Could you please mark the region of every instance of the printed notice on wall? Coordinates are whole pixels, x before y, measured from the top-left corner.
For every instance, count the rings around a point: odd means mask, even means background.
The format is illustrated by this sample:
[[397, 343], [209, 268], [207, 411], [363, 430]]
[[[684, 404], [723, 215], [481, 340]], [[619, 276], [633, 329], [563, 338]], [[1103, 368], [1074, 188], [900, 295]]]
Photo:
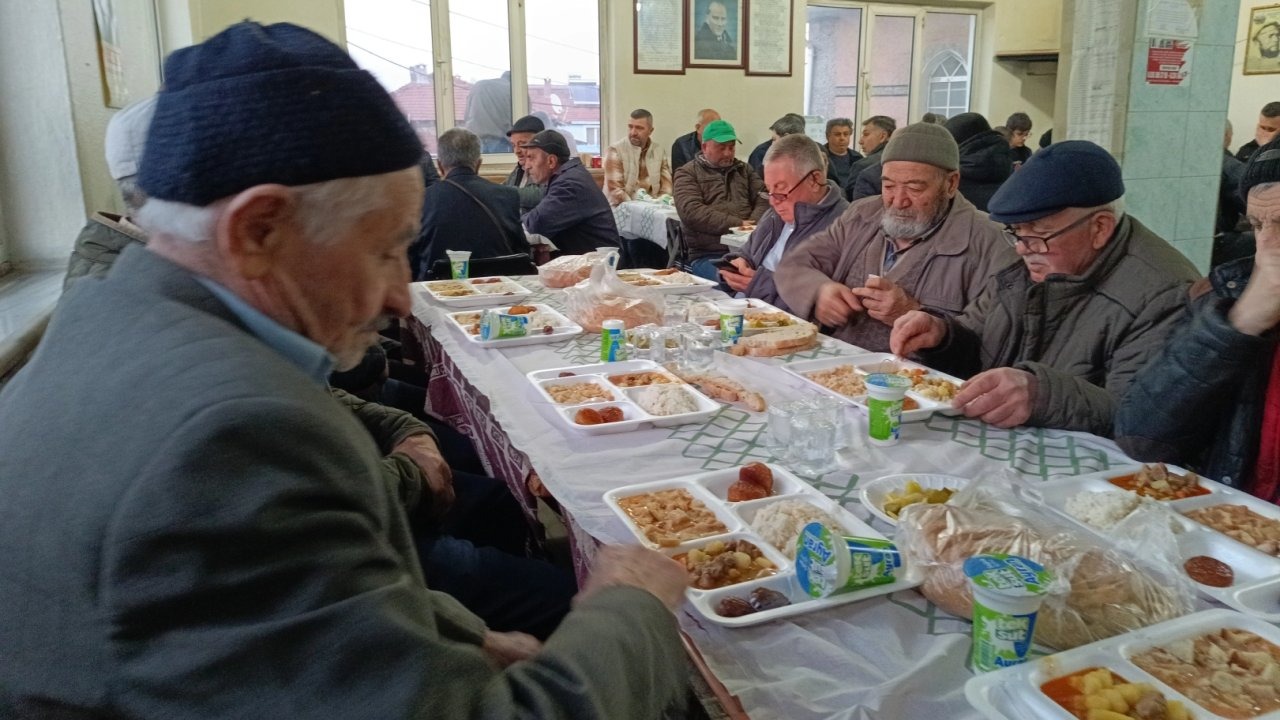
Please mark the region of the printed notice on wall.
[[1153, 38], [1149, 39], [1145, 80], [1148, 85], [1182, 86], [1188, 83], [1192, 56], [1192, 42], [1170, 38]]
[[684, 50], [684, 6], [680, 0], [642, 0], [635, 3], [635, 45], [634, 58], [635, 72], [683, 74]]

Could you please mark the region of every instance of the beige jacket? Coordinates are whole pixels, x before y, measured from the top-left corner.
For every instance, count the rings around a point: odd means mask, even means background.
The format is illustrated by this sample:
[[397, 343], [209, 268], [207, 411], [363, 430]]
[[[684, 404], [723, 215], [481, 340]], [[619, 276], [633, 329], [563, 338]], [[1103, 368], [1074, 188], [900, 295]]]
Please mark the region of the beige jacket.
[[[605, 166], [604, 191], [611, 205], [615, 206], [634, 197], [637, 190], [642, 188], [653, 197], [672, 194], [672, 172], [666, 149], [651, 140], [645, 150], [632, 145], [626, 137], [608, 147], [606, 155]], [[646, 181], [642, 184], [637, 177], [642, 163], [642, 154], [647, 173]]]
[[[1001, 235], [1003, 230], [958, 193], [944, 222], [933, 235], [902, 253], [889, 271], [882, 270], [887, 240], [880, 226], [883, 204], [880, 196], [866, 197], [853, 203], [829, 228], [784, 256], [775, 273], [775, 281], [782, 299], [793, 313], [812, 320], [819, 288], [833, 279], [850, 287], [864, 287], [869, 274], [891, 279], [926, 308], [948, 316], [960, 313], [981, 291], [992, 273], [1019, 259]], [[831, 330], [832, 336], [874, 352], [887, 352], [891, 327], [863, 313], [856, 313], [849, 323]]]

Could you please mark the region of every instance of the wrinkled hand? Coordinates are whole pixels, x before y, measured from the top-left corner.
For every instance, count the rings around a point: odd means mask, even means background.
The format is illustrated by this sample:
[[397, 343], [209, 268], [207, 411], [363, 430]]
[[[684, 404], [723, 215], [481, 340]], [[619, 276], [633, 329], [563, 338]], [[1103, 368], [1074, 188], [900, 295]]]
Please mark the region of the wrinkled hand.
[[940, 318], [925, 312], [917, 310], [906, 313], [898, 318], [893, 324], [889, 342], [891, 353], [904, 357], [919, 350], [932, 348], [942, 344], [946, 337], [946, 323]]
[[455, 499], [452, 472], [440, 453], [437, 443], [430, 434], [419, 434], [405, 439], [393, 448], [393, 452], [397, 452], [407, 455], [422, 471], [432, 498], [431, 505], [433, 513], [438, 516], [451, 507]]
[[1233, 326], [1243, 334], [1259, 335], [1280, 324], [1280, 237], [1271, 233], [1259, 232], [1253, 270], [1243, 294], [1230, 311], [1229, 318]]
[[858, 298], [851, 289], [841, 283], [832, 281], [826, 283], [819, 288], [814, 309], [814, 316], [823, 325], [829, 327], [838, 327], [847, 323], [855, 312], [863, 311], [863, 306]]
[[1025, 424], [1031, 416], [1037, 385], [1035, 376], [1030, 372], [1006, 367], [993, 369], [978, 374], [963, 384], [953, 400], [953, 406], [963, 412], [967, 417], [976, 418], [1000, 428], [1010, 428]]
[[617, 586], [632, 586], [652, 593], [670, 609], [674, 610], [682, 602], [689, 579], [683, 567], [677, 562], [658, 552], [637, 546], [603, 546], [598, 553], [591, 573], [585, 585], [574, 602], [587, 598], [606, 587]]
[[730, 262], [734, 270], [724, 269], [719, 271], [725, 283], [736, 292], [745, 292], [756, 272], [743, 257], [735, 257]]
[[884, 324], [891, 325], [900, 317], [908, 312], [920, 309], [922, 305], [891, 280], [875, 275], [869, 275], [864, 287], [854, 288], [850, 291], [858, 296], [868, 315]]
[[537, 654], [542, 648], [542, 643], [532, 636], [518, 632], [502, 632], [486, 631], [481, 648], [489, 657], [501, 667], [506, 667], [516, 662], [530, 658]]

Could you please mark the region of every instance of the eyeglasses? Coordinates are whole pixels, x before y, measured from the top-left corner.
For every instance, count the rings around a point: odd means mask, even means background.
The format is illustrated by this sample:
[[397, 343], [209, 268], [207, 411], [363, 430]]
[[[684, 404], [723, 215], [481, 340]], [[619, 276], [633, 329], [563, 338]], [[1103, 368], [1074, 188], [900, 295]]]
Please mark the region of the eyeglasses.
[[1093, 212], [1080, 218], [1063, 228], [1044, 236], [1035, 236], [1019, 234], [1012, 225], [1005, 225], [1003, 231], [1005, 239], [1011, 247], [1016, 248], [1020, 241], [1029, 252], [1038, 254], [1048, 252], [1048, 242], [1080, 226], [1099, 213]]
[[810, 179], [817, 170], [809, 172], [803, 177], [785, 193], [781, 193], [759, 192], [759, 198], [780, 203], [786, 201], [792, 193], [806, 181]]

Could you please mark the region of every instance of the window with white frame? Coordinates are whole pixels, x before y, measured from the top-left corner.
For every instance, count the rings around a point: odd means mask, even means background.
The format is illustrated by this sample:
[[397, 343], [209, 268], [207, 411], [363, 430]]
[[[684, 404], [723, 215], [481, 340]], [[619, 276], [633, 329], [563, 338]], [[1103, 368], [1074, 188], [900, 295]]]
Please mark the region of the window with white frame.
[[946, 51], [934, 60], [928, 73], [928, 82], [926, 111], [941, 115], [947, 118], [968, 111], [969, 102], [969, 72], [965, 63], [954, 52]]
[[541, 118], [547, 127], [559, 130], [577, 152], [599, 152], [600, 105], [599, 0], [361, 0], [344, 3], [348, 51], [359, 66], [373, 73], [397, 102], [427, 149], [435, 153], [437, 135], [453, 127], [466, 127], [479, 135], [484, 153], [507, 153], [512, 150], [506, 135], [514, 119], [531, 113]]

